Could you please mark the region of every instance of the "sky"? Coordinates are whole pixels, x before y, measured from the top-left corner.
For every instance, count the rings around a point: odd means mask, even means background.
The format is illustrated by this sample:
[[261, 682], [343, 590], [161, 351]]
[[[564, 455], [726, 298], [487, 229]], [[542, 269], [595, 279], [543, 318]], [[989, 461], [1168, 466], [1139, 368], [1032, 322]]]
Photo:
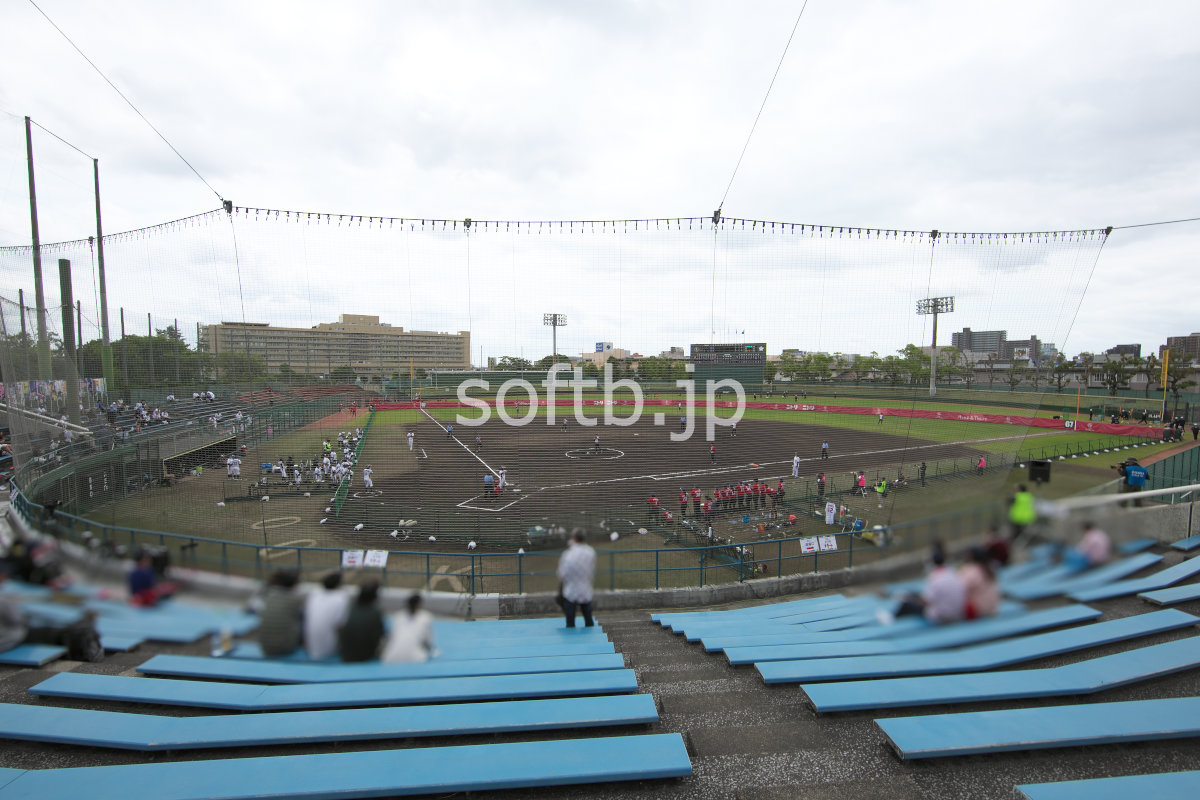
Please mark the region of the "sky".
[[[0, 245], [28, 245], [30, 235], [23, 117], [33, 118], [41, 241], [82, 239], [94, 233], [91, 157], [100, 158], [105, 234], [136, 229], [216, 209], [224, 198], [241, 207], [448, 220], [602, 220], [724, 216], [804, 224], [972, 232], [1097, 229], [1200, 216], [1200, 4], [1192, 2], [809, 2], [780, 63], [803, 2], [344, 2], [210, 2], [199, 5], [126, 0], [98, 4], [73, 0], [8, 0], [0, 9]], [[1003, 284], [949, 259], [927, 270], [918, 254], [876, 247], [807, 251], [807, 245], [778, 243], [759, 253], [749, 237], [718, 242], [696, 236], [624, 237], [617, 246], [569, 240], [522, 249], [512, 239], [383, 238], [350, 269], [383, 284], [377, 291], [331, 287], [347, 266], [336, 262], [337, 234], [259, 225], [238, 237], [239, 273], [228, 269], [226, 248], [186, 237], [185, 253], [144, 255], [148, 266], [109, 277], [113, 304], [206, 322], [243, 318], [297, 326], [332, 320], [339, 313], [378, 313], [387, 321], [417, 329], [473, 330], [473, 356], [537, 353], [545, 334], [532, 312], [568, 311], [573, 318], [560, 351], [583, 350], [599, 339], [648, 353], [707, 335], [829, 351], [885, 351], [928, 338], [927, 321], [910, 315], [912, 297], [954, 290], [963, 300], [941, 329], [1007, 327], [1011, 339], [1036, 333], [1072, 354], [1132, 342], [1153, 350], [1168, 337], [1200, 330], [1196, 301], [1200, 222], [1113, 231], [1105, 244], [1026, 263]], [[770, 323], [723, 312], [767, 299], [795, 261], [818, 268]], [[190, 169], [37, 10], [43, 10], [190, 163]], [[767, 286], [733, 296], [734, 275], [760, 266]], [[0, 296], [29, 290], [29, 271], [0, 271]], [[645, 326], [642, 320], [680, 305], [692, 322]], [[550, 266], [563, 258], [588, 279], [556, 280]], [[652, 304], [637, 294], [639, 279], [666, 290]], [[438, 280], [461, 272], [467, 291], [448, 292]], [[896, 308], [873, 315], [892, 296]]]

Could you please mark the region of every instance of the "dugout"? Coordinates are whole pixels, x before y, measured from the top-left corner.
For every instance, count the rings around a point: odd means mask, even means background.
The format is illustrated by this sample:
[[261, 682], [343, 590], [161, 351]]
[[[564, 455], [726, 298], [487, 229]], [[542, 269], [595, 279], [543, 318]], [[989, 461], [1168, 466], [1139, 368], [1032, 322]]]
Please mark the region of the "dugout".
[[212, 466], [221, 464], [229, 454], [236, 451], [238, 446], [236, 436], [231, 436], [203, 446], [191, 449], [166, 458], [162, 459], [162, 471], [158, 477], [169, 475], [182, 475], [187, 473], [198, 466]]

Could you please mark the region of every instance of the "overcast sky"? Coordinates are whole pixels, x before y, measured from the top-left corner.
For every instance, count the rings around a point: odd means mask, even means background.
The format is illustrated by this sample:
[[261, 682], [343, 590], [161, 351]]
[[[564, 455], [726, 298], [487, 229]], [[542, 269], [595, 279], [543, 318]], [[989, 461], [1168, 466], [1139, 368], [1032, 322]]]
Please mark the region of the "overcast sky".
[[[224, 2], [38, 0], [39, 5], [171, 141], [220, 196], [240, 206], [411, 218], [538, 220], [709, 216], [721, 200], [802, 2]], [[805, 11], [724, 205], [725, 216], [812, 224], [951, 231], [1036, 231], [1121, 226], [1200, 215], [1200, 4], [1193, 2], [870, 2], [813, 0]], [[839, 307], [837, 286], [851, 284], [862, 253], [848, 248], [820, 256], [820, 334], [794, 335], [780, 322], [746, 325], [720, 307], [772, 299], [769, 280], [746, 299], [730, 298], [712, 255], [684, 299], [717, 339], [747, 328], [751, 340], [834, 351], [886, 350], [929, 335], [907, 309], [926, 291], [983, 295], [941, 323], [941, 343], [960, 327], [1008, 327], [1010, 339], [1036, 333], [1074, 353], [1133, 341], [1154, 349], [1169, 336], [1200, 330], [1200, 223], [1115, 231], [1098, 257], [1093, 246], [1048, 257], [1004, 295], [945, 263], [937, 286], [918, 255], [903, 266], [903, 311], [889, 312], [899, 330], [872, 330], [875, 295], [849, 292], [851, 308]], [[519, 293], [494, 279], [496, 259], [518, 260], [511, 242], [452, 244], [445, 269], [475, 271], [465, 310], [447, 311], [424, 283], [344, 296], [330, 289], [329, 261], [298, 270], [296, 256], [271, 258], [290, 246], [306, 258], [337, 240], [260, 231], [246, 241], [242, 296], [222, 261], [225, 252], [191, 250], [143, 275], [112, 275], [111, 302], [161, 315], [179, 314], [188, 320], [247, 319], [304, 326], [361, 310], [405, 327], [475, 331], [473, 355], [540, 354], [517, 322], [533, 311], [572, 311], [565, 352], [604, 339], [645, 352], [686, 344], [692, 329], [642, 329], [638, 305], [583, 320], [603, 292], [568, 280], [557, 295], [540, 279]], [[30, 242], [23, 121], [25, 115], [100, 161], [106, 233], [135, 229], [217, 208], [220, 201], [26, 0], [8, 0], [0, 9], [0, 245]], [[90, 162], [35, 127], [42, 242], [84, 238], [93, 233]], [[618, 247], [564, 244], [566, 257], [596, 276], [612, 275], [613, 259], [627, 259], [625, 281], [668, 261], [703, 265], [713, 239], [634, 239]], [[420, 241], [421, 272], [440, 275], [441, 241]], [[29, 270], [5, 268], [0, 296], [30, 289]], [[886, 283], [892, 253], [868, 247], [865, 258]], [[380, 264], [413, 259], [408, 243], [391, 242]], [[542, 246], [535, 260], [548, 263], [564, 253]], [[798, 254], [796, 244], [771, 250], [784, 261]], [[994, 307], [1025, 303], [1024, 313], [1006, 316]]]

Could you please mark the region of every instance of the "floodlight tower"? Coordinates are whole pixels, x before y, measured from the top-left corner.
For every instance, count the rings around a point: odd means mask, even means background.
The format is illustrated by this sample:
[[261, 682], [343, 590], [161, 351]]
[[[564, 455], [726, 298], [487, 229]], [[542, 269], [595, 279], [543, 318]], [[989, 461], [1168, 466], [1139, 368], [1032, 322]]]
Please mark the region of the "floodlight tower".
[[936, 396], [936, 367], [938, 358], [937, 347], [937, 321], [939, 313], [949, 313], [954, 311], [954, 296], [945, 296], [921, 299], [916, 302], [917, 315], [933, 315], [932, 338], [930, 382], [929, 393], [931, 397]]
[[551, 367], [557, 361], [557, 345], [556, 340], [557, 328], [567, 325], [567, 318], [565, 314], [549, 313], [544, 313], [543, 320], [544, 325], [552, 327], [553, 351]]

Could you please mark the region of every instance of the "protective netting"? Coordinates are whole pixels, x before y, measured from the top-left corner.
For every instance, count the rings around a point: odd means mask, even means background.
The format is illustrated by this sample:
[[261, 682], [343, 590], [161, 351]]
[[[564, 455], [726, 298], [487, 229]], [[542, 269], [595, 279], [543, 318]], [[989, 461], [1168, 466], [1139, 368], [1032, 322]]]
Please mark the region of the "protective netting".
[[[918, 516], [926, 501], [875, 486], [952, 480], [975, 499], [996, 499], [1016, 462], [1073, 453], [1101, 439], [1066, 441], [1045, 419], [1076, 419], [1075, 385], [1054, 385], [1055, 346], [1062, 351], [1107, 231], [990, 234], [907, 231], [711, 218], [524, 222], [412, 219], [232, 207], [102, 239], [112, 366], [105, 372], [98, 242], [87, 239], [41, 246], [47, 351], [39, 354], [32, 247], [0, 247], [4, 344], [0, 358], [16, 461], [38, 467], [22, 491], [108, 525], [270, 545], [302, 543], [340, 548], [363, 542], [388, 547], [534, 547], [575, 523], [622, 534], [646, 528], [655, 543], [757, 535], [795, 514], [807, 521], [834, 497], [839, 520], [869, 527]], [[467, 377], [489, 381], [470, 393], [491, 401], [506, 379], [520, 378], [546, 399], [543, 384], [553, 348], [578, 362], [582, 377], [603, 378], [592, 365], [607, 359], [615, 379], [635, 380], [647, 403], [636, 425], [604, 425], [602, 384], [583, 391], [595, 429], [561, 405], [551, 426], [544, 408], [523, 427], [495, 416], [479, 429], [459, 420], [458, 387]], [[674, 381], [693, 377], [702, 403], [707, 378], [740, 380], [748, 406], [735, 434], [725, 425], [706, 437], [704, 408], [692, 410], [695, 434], [678, 442], [667, 436], [687, 429], [686, 395]], [[954, 310], [938, 316], [938, 403], [928, 395], [932, 316], [916, 314], [919, 300], [953, 296]], [[948, 346], [962, 327], [1031, 342], [969, 354]], [[343, 447], [357, 456], [352, 479], [340, 490], [325, 461], [326, 442], [334, 463]], [[750, 507], [735, 487], [781, 482], [787, 495]], [[508, 393], [509, 417], [529, 414], [526, 383]], [[70, 262], [73, 308], [64, 316], [59, 260]], [[692, 374], [684, 369], [694, 344], [713, 352]], [[716, 506], [710, 515], [690, 501], [696, 488]], [[68, 325], [81, 344], [73, 355], [63, 341]], [[572, 402], [572, 387], [559, 385], [557, 400]], [[564, 315], [563, 327], [543, 324], [549, 313]], [[240, 480], [227, 476], [234, 457], [240, 459]], [[613, 398], [632, 399], [628, 383]], [[502, 469], [507, 486], [494, 493]]]

